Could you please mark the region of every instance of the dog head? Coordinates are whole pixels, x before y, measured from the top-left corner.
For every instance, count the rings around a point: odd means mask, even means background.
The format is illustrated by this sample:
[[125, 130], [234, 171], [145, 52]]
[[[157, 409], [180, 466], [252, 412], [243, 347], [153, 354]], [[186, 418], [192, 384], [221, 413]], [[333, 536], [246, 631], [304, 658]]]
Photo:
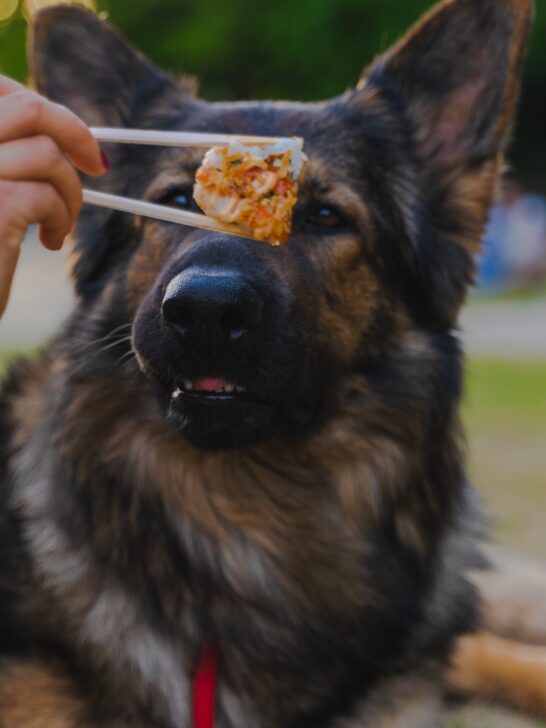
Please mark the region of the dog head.
[[[73, 273], [80, 308], [98, 339], [118, 325], [129, 325], [139, 370], [159, 415], [195, 447], [219, 449], [245, 446], [271, 436], [297, 437], [319, 423], [335, 408], [343, 379], [378, 364], [408, 330], [451, 331], [470, 282], [517, 100], [520, 74], [532, 10], [530, 0], [445, 0], [395, 47], [365, 70], [357, 86], [336, 99], [314, 104], [279, 102], [210, 103], [196, 97], [193, 82], [164, 75], [126, 44], [114, 29], [85, 10], [72, 7], [49, 8], [38, 15], [33, 26], [32, 65], [38, 90], [72, 109], [91, 125], [303, 137], [309, 162], [302, 177], [290, 240], [284, 248], [271, 248], [259, 242], [88, 208], [84, 209], [75, 234]], [[108, 149], [112, 171], [101, 181], [84, 180], [108, 192], [193, 210], [192, 183], [203, 152], [118, 145]]]

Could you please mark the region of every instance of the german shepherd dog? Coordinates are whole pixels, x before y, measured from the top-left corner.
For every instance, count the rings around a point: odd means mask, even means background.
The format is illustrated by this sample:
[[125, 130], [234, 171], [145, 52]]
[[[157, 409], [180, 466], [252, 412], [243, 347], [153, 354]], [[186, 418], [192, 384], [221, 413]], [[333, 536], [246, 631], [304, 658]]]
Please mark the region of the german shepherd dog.
[[[308, 158], [289, 242], [283, 247], [87, 208], [76, 228], [72, 268], [77, 306], [57, 338], [37, 360], [16, 364], [3, 385], [0, 413], [0, 725], [4, 728], [191, 727], [193, 678], [204, 651], [214, 651], [218, 672], [215, 725], [219, 728], [431, 728], [441, 725], [444, 677], [456, 640], [475, 626], [477, 599], [466, 573], [479, 562], [476, 500], [466, 479], [458, 410], [462, 385], [462, 357], [456, 329], [509, 137], [532, 14], [531, 0], [445, 0], [399, 43], [365, 70], [356, 88], [322, 103], [262, 102], [210, 103], [197, 98], [193, 82], [164, 75], [128, 46], [111, 26], [81, 8], [58, 7], [41, 12], [32, 26], [31, 62], [37, 89], [94, 125], [303, 137]], [[192, 210], [192, 183], [202, 152], [118, 146], [108, 149], [112, 171], [96, 186], [120, 194]]]

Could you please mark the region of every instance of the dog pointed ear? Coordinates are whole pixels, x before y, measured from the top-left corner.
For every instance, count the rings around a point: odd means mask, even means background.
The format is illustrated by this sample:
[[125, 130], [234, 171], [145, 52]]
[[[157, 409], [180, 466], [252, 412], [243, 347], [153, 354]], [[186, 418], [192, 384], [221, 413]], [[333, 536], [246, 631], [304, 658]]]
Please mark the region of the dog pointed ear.
[[159, 71], [139, 53], [133, 49], [111, 25], [82, 7], [63, 5], [44, 9], [36, 15], [30, 28], [29, 57], [32, 73], [37, 90], [52, 100], [68, 107], [81, 117], [90, 126], [127, 126], [148, 100], [164, 91], [170, 85], [174, 85], [174, 81]]
[[364, 72], [357, 93], [367, 97], [376, 94], [398, 119], [419, 176], [416, 186], [426, 225], [408, 224], [423, 288], [429, 300], [427, 305], [444, 324], [454, 322], [474, 274], [474, 253], [478, 252], [495, 193], [504, 150], [509, 139], [519, 95], [520, 79], [533, 13], [533, 0], [444, 0], [396, 45]]
[[[31, 25], [28, 51], [31, 68], [37, 90], [54, 101], [67, 106], [91, 126], [134, 126], [139, 124], [139, 116], [146, 113], [172, 91], [178, 96], [193, 95], [189, 83], [180, 83], [162, 73], [128, 44], [111, 25], [81, 7], [62, 5], [42, 10], [35, 16]], [[84, 206], [74, 236], [74, 249], [72, 257], [72, 272], [77, 294], [86, 300], [100, 293], [117, 256], [123, 255], [124, 248], [121, 244], [111, 245], [112, 239], [125, 242], [127, 248], [134, 234], [131, 216]], [[125, 194], [126, 177], [114, 172], [120, 168], [126, 151], [112, 146], [107, 153], [114, 170], [104, 178], [85, 179], [85, 186]]]
[[396, 46], [364, 74], [364, 80], [393, 94], [394, 100], [402, 106], [415, 132], [422, 156], [437, 168], [489, 158], [502, 152], [506, 143], [518, 98], [521, 69], [527, 43], [533, 10], [533, 0], [447, 0], [434, 9]]

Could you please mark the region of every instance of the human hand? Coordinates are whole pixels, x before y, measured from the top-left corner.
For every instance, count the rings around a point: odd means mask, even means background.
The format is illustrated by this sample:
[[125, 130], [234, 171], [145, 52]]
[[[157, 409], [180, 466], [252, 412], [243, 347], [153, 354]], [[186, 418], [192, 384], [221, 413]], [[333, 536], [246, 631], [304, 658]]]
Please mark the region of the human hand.
[[58, 250], [75, 223], [82, 203], [82, 185], [76, 170], [95, 176], [103, 174], [107, 169], [106, 159], [85, 123], [69, 110], [42, 97], [10, 79], [0, 76], [0, 317], [5, 309], [18, 259], [21, 243], [30, 225], [39, 224], [39, 236], [43, 245], [50, 250]]

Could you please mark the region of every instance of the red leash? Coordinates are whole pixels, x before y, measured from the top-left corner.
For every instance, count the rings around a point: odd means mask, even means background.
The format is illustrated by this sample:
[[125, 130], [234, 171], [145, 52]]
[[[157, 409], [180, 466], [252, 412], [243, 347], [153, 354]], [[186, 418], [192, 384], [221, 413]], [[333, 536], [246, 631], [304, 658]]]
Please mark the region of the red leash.
[[194, 678], [193, 687], [193, 728], [214, 728], [216, 704], [216, 697], [218, 677], [218, 653], [216, 648], [212, 645], [206, 645], [201, 654]]

